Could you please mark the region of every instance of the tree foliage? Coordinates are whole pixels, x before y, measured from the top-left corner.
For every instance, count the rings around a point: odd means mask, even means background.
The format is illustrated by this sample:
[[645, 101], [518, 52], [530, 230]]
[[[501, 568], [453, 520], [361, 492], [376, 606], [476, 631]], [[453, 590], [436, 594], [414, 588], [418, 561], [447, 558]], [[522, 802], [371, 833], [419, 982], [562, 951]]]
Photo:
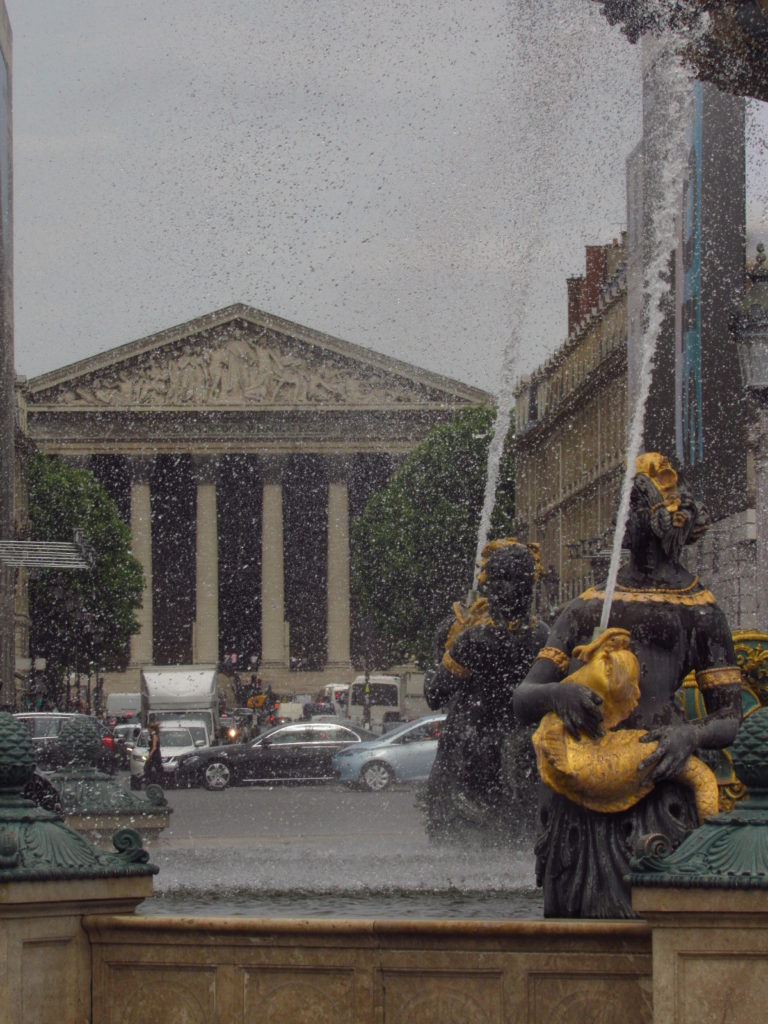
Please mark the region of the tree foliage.
[[[352, 526], [352, 590], [361, 642], [377, 668], [411, 658], [423, 665], [428, 659], [434, 630], [456, 599], [463, 599], [473, 583], [474, 559], [485, 486], [487, 454], [493, 431], [494, 411], [484, 407], [460, 411], [447, 423], [434, 429], [417, 449], [406, 458], [385, 487], [374, 495]], [[510, 435], [504, 446], [496, 505], [492, 519], [493, 536], [508, 532], [514, 510], [514, 478]]]
[[142, 601], [143, 576], [140, 564], [131, 554], [129, 528], [120, 517], [116, 505], [90, 472], [68, 466], [55, 458], [35, 454], [30, 461], [28, 470], [29, 514], [32, 540], [72, 542], [76, 529], [93, 551], [93, 565], [87, 570], [44, 570], [30, 582], [31, 651], [35, 656], [46, 658], [49, 683], [56, 687], [67, 671], [87, 672], [92, 668], [117, 668], [125, 665], [128, 640], [139, 628], [135, 613]]

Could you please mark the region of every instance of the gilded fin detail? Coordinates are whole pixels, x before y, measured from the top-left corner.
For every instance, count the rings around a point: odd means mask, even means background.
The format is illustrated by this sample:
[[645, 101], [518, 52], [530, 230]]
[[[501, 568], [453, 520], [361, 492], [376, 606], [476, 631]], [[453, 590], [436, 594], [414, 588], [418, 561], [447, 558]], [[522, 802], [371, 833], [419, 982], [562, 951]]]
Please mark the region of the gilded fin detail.
[[[647, 774], [638, 773], [638, 765], [656, 749], [658, 742], [642, 743], [647, 730], [639, 729], [615, 730], [616, 726], [626, 719], [638, 703], [640, 667], [636, 657], [630, 649], [630, 632], [623, 629], [613, 628], [605, 631], [592, 642], [574, 651], [575, 656], [582, 655], [586, 663], [564, 680], [564, 684], [578, 684], [587, 687], [602, 698], [604, 734], [594, 740], [583, 734], [575, 740], [555, 711], [545, 714], [532, 738], [540, 777], [547, 786], [580, 806], [603, 813], [611, 813], [629, 809], [650, 792], [654, 785]], [[693, 790], [700, 820], [717, 813], [719, 796], [716, 777], [704, 762], [694, 756], [689, 756], [676, 778]]]

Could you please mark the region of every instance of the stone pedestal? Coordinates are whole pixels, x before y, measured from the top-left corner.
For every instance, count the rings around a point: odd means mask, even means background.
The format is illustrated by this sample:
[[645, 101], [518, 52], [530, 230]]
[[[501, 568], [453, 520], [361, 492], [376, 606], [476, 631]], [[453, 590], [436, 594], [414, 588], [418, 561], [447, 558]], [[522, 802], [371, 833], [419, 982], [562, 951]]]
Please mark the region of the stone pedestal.
[[653, 888], [633, 889], [633, 908], [651, 925], [653, 956], [653, 1024], [752, 1024], [764, 1020], [768, 1003], [768, 890]]
[[737, 801], [732, 810], [708, 818], [675, 849], [662, 835], [647, 836], [631, 866], [632, 908], [651, 925], [653, 953], [653, 1024], [752, 1024], [765, 1018], [768, 990], [768, 708], [758, 708], [745, 717], [731, 750], [735, 772], [748, 791], [747, 799]]
[[5, 1024], [84, 1024], [91, 1021], [91, 947], [81, 922], [85, 915], [97, 913], [123, 914], [133, 912], [138, 903], [152, 895], [152, 877], [144, 876], [77, 880], [4, 883], [0, 886], [0, 944], [3, 966], [0, 976], [0, 1020]]
[[[35, 765], [33, 744], [23, 725], [11, 715], [0, 711], [0, 965], [0, 1022], [7, 1024], [87, 1024], [91, 1021], [91, 950], [82, 922], [84, 915], [96, 912], [127, 913], [152, 894], [152, 875], [158, 870], [150, 864], [137, 832], [125, 828], [114, 837], [114, 853], [101, 852], [63, 823], [61, 817], [20, 795], [31, 780]], [[72, 742], [88, 742], [88, 735], [72, 733]]]

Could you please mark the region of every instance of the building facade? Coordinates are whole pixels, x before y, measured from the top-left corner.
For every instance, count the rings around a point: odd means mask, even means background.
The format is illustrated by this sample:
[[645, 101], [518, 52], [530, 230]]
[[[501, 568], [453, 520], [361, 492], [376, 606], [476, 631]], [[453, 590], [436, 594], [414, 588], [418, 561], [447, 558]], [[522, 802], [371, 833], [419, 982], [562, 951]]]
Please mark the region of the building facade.
[[87, 465], [110, 491], [131, 527], [133, 552], [143, 567], [146, 584], [138, 634], [133, 637], [128, 674], [107, 680], [107, 691], [136, 684], [140, 667], [149, 664], [218, 664], [233, 654], [259, 667], [264, 679], [282, 688], [308, 688], [315, 680], [290, 674], [297, 670], [349, 679], [354, 661], [350, 576], [349, 520], [388, 478], [395, 463], [459, 408], [493, 402], [487, 393], [239, 304], [28, 381], [26, 392], [29, 437], [39, 450]]
[[519, 534], [528, 541], [540, 542], [549, 603], [555, 607], [577, 595], [594, 581], [615, 517], [624, 464], [626, 442], [627, 326], [625, 244], [615, 241], [610, 245], [586, 247], [586, 275], [568, 280], [568, 339], [545, 363], [519, 384], [516, 393], [516, 521]]
[[[677, 206], [675, 249], [671, 257], [669, 290], [644, 423], [644, 448], [666, 453], [692, 490], [707, 506], [714, 522], [704, 540], [686, 553], [690, 568], [699, 573], [716, 594], [733, 628], [766, 628], [756, 621], [755, 524], [754, 477], [746, 402], [730, 322], [742, 296], [745, 279], [745, 107], [743, 97], [726, 94], [707, 82], [690, 82], [690, 115], [686, 130], [686, 166]], [[662, 157], [667, 139], [666, 112], [659, 98], [659, 44], [651, 38], [643, 38], [643, 137], [627, 161], [629, 399], [635, 394], [647, 298], [644, 279], [652, 249], [651, 227], [653, 210], [662, 186]]]
[[[2, 424], [0, 448], [0, 540], [11, 540], [14, 536], [14, 468], [15, 404], [13, 313], [13, 234], [12, 211], [12, 106], [11, 87], [12, 65], [12, 35], [5, 4], [0, 0], [0, 420]], [[12, 705], [15, 697], [14, 664], [14, 615], [15, 569], [0, 562], [0, 705]]]

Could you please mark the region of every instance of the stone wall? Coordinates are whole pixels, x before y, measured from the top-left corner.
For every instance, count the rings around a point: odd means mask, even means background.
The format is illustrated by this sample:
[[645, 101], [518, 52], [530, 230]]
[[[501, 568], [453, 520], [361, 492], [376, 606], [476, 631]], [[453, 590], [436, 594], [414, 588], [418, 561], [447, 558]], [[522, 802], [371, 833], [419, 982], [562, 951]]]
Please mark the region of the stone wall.
[[755, 508], [748, 508], [713, 524], [702, 540], [686, 551], [685, 563], [689, 570], [698, 574], [704, 584], [712, 590], [719, 604], [726, 614], [731, 629], [755, 629], [766, 630], [768, 623], [757, 621], [756, 523]]
[[91, 942], [93, 973], [93, 1024], [248, 1024], [252, 1022], [306, 1024], [494, 1024], [511, 1021], [521, 1024], [600, 1024], [611, 1020], [629, 1024], [651, 1024], [651, 932], [643, 922], [593, 921], [324, 921], [152, 918], [132, 916], [90, 916], [83, 920]]

